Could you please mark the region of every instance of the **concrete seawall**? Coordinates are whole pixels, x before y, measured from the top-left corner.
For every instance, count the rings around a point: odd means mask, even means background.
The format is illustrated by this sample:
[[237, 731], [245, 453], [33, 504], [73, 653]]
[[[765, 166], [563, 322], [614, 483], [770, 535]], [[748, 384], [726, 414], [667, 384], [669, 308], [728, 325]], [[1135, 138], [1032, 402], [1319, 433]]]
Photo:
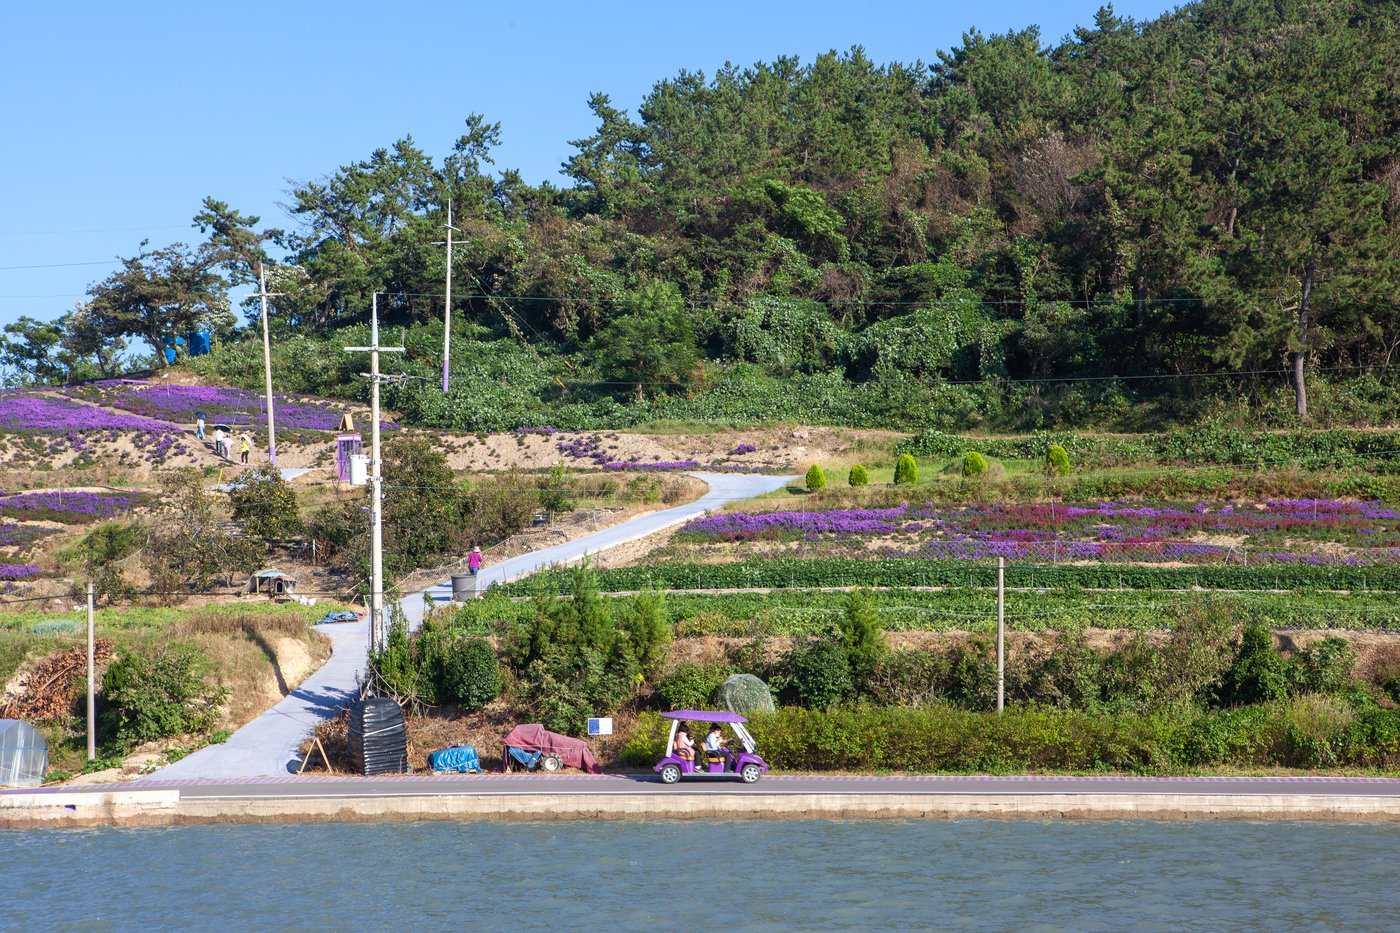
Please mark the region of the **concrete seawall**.
[[685, 795], [552, 794], [548, 795], [497, 794], [330, 796], [182, 797], [178, 789], [0, 795], [0, 828], [121, 826], [125, 827], [233, 823], [342, 822], [452, 820], [781, 819], [958, 819], [962, 818], [1284, 820], [1363, 822], [1400, 822], [1400, 798], [1367, 796], [1188, 794], [806, 794], [720, 793]]

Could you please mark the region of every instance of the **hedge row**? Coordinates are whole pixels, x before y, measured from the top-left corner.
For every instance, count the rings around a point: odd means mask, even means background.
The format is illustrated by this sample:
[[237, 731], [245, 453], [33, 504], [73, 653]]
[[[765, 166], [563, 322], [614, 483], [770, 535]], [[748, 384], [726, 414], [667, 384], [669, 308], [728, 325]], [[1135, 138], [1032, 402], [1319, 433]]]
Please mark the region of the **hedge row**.
[[[1087, 592], [1072, 590], [1014, 591], [1008, 595], [1006, 622], [1015, 631], [1063, 631], [1094, 627], [1126, 629], [1173, 628], [1181, 615], [1198, 607], [1205, 598], [1238, 619], [1276, 628], [1400, 629], [1400, 602], [1388, 594], [1259, 593], [1246, 596], [1191, 594], [1168, 597], [1154, 591]], [[791, 590], [781, 593], [672, 593], [665, 600], [666, 614], [677, 636], [804, 636], [828, 632], [845, 606], [845, 593], [814, 590]], [[894, 589], [881, 592], [876, 612], [886, 631], [981, 631], [995, 628], [995, 590], [960, 587], [937, 591]], [[492, 634], [500, 623], [527, 622], [537, 611], [530, 601], [477, 600], [457, 611], [456, 625], [471, 634]]]
[[[945, 707], [888, 709], [864, 708], [817, 711], [785, 706], [774, 714], [753, 716], [750, 727], [761, 755], [777, 771], [871, 771], [1017, 773], [1045, 771], [1119, 771], [1139, 773], [1170, 773], [1205, 767], [1359, 767], [1392, 769], [1400, 765], [1400, 710], [1372, 708], [1355, 711], [1336, 698], [1311, 696], [1289, 701], [1217, 711], [1183, 709], [1151, 714], [1093, 714], [1050, 708], [1011, 708], [1000, 715]], [[624, 746], [623, 760], [636, 765], [652, 764], [659, 758], [665, 735], [662, 720], [654, 714], [642, 714], [635, 736]]]
[[1020, 437], [975, 438], [935, 430], [923, 431], [899, 442], [894, 450], [916, 456], [949, 459], [972, 449], [998, 459], [1042, 460], [1051, 445], [1064, 447], [1073, 465], [1092, 460], [1096, 466], [1153, 461], [1166, 463], [1252, 465], [1300, 461], [1330, 463], [1339, 460], [1356, 460], [1379, 472], [1400, 468], [1400, 439], [1394, 433], [1347, 430], [1283, 432], [1255, 432], [1208, 426], [1153, 434], [1122, 436], [1088, 435], [1066, 432], [1042, 432]]
[[[958, 560], [878, 559], [793, 559], [782, 558], [719, 564], [674, 563], [623, 567], [597, 571], [600, 587], [605, 593], [653, 588], [686, 590], [857, 586], [876, 587], [995, 587], [997, 570], [994, 564]], [[1365, 566], [1288, 564], [1150, 567], [1107, 564], [1010, 566], [1005, 570], [1007, 587], [1170, 590], [1197, 588], [1227, 590], [1400, 590], [1400, 565], [1369, 565]], [[506, 595], [529, 595], [540, 585], [554, 586], [561, 594], [571, 591], [572, 570], [548, 570], [503, 587]]]

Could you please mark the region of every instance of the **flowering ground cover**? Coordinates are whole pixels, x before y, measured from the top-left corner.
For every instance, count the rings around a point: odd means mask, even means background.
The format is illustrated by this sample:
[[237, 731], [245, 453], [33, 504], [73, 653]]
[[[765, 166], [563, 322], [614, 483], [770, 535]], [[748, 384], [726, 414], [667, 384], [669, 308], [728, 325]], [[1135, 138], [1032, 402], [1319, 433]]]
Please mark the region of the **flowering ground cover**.
[[124, 435], [129, 436], [145, 461], [157, 466], [175, 457], [190, 454], [182, 440], [183, 432], [176, 424], [143, 415], [118, 413], [68, 400], [26, 391], [6, 395], [0, 405], [0, 435], [16, 435], [34, 454], [53, 457], [72, 450], [80, 457], [90, 453], [95, 442], [114, 442]]
[[[144, 497], [135, 493], [107, 493], [55, 491], [0, 495], [0, 516], [31, 521], [54, 521], [69, 524], [85, 524], [112, 517], [125, 512], [144, 501]], [[3, 543], [3, 531], [10, 526], [0, 524], [0, 543]]]
[[11, 581], [26, 579], [40, 574], [40, 569], [33, 564], [0, 563], [0, 580]]
[[0, 520], [0, 548], [22, 550], [32, 545], [41, 539], [53, 533], [54, 529], [46, 527]]
[[1092, 504], [980, 504], [964, 507], [901, 505], [890, 508], [721, 513], [694, 520], [681, 529], [681, 539], [696, 542], [775, 540], [849, 545], [863, 538], [878, 539], [878, 556], [982, 560], [1000, 557], [1015, 560], [1058, 561], [1302, 562], [1322, 564], [1400, 561], [1400, 512], [1383, 503], [1293, 499], [1268, 501], [1251, 505], [1175, 505], [1145, 506], [1108, 502]]
[[[188, 424], [195, 422], [197, 412], [204, 412], [210, 423], [221, 421], [245, 425], [265, 422], [265, 400], [261, 393], [235, 388], [200, 386], [135, 384], [128, 382], [110, 381], [83, 385], [66, 390], [71, 394], [148, 416]], [[274, 393], [275, 415], [278, 425], [295, 430], [332, 431], [337, 430], [344, 408], [327, 401], [296, 399]], [[391, 422], [381, 422], [383, 428], [395, 428]]]
[[762, 467], [727, 464], [703, 464], [698, 460], [661, 461], [618, 460], [603, 446], [600, 437], [556, 441], [556, 449], [567, 459], [590, 461], [599, 468], [610, 471], [659, 472], [669, 471], [704, 470], [753, 473], [764, 472]]

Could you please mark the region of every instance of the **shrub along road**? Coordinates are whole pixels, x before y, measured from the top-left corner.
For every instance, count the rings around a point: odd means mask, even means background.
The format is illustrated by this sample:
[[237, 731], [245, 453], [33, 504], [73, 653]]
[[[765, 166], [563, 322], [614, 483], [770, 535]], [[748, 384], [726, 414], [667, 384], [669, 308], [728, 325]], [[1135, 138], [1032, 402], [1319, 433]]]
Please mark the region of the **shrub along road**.
[[[208, 746], [158, 771], [161, 779], [202, 779], [283, 775], [296, 767], [298, 747], [318, 721], [331, 717], [352, 700], [366, 657], [369, 625], [365, 621], [323, 627], [334, 643], [332, 657], [287, 697], [236, 732], [226, 743]], [[602, 531], [547, 549], [525, 554], [481, 569], [479, 586], [510, 581], [551, 565], [570, 562], [690, 520], [708, 510], [780, 489], [794, 477], [705, 473], [691, 473], [709, 485], [709, 491], [696, 500], [677, 507], [646, 514]], [[399, 603], [411, 626], [416, 627], [423, 617], [426, 595], [443, 602], [451, 598], [450, 584], [443, 583], [407, 597]]]

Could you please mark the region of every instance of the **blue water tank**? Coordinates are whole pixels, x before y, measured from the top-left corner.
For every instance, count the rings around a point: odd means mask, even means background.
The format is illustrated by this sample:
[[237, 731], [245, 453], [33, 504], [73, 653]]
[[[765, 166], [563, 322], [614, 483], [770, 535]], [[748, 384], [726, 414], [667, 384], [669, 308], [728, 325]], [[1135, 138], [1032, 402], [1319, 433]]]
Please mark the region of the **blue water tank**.
[[211, 333], [206, 330], [200, 330], [189, 335], [188, 342], [188, 353], [192, 356], [199, 356], [207, 354], [211, 352]]

